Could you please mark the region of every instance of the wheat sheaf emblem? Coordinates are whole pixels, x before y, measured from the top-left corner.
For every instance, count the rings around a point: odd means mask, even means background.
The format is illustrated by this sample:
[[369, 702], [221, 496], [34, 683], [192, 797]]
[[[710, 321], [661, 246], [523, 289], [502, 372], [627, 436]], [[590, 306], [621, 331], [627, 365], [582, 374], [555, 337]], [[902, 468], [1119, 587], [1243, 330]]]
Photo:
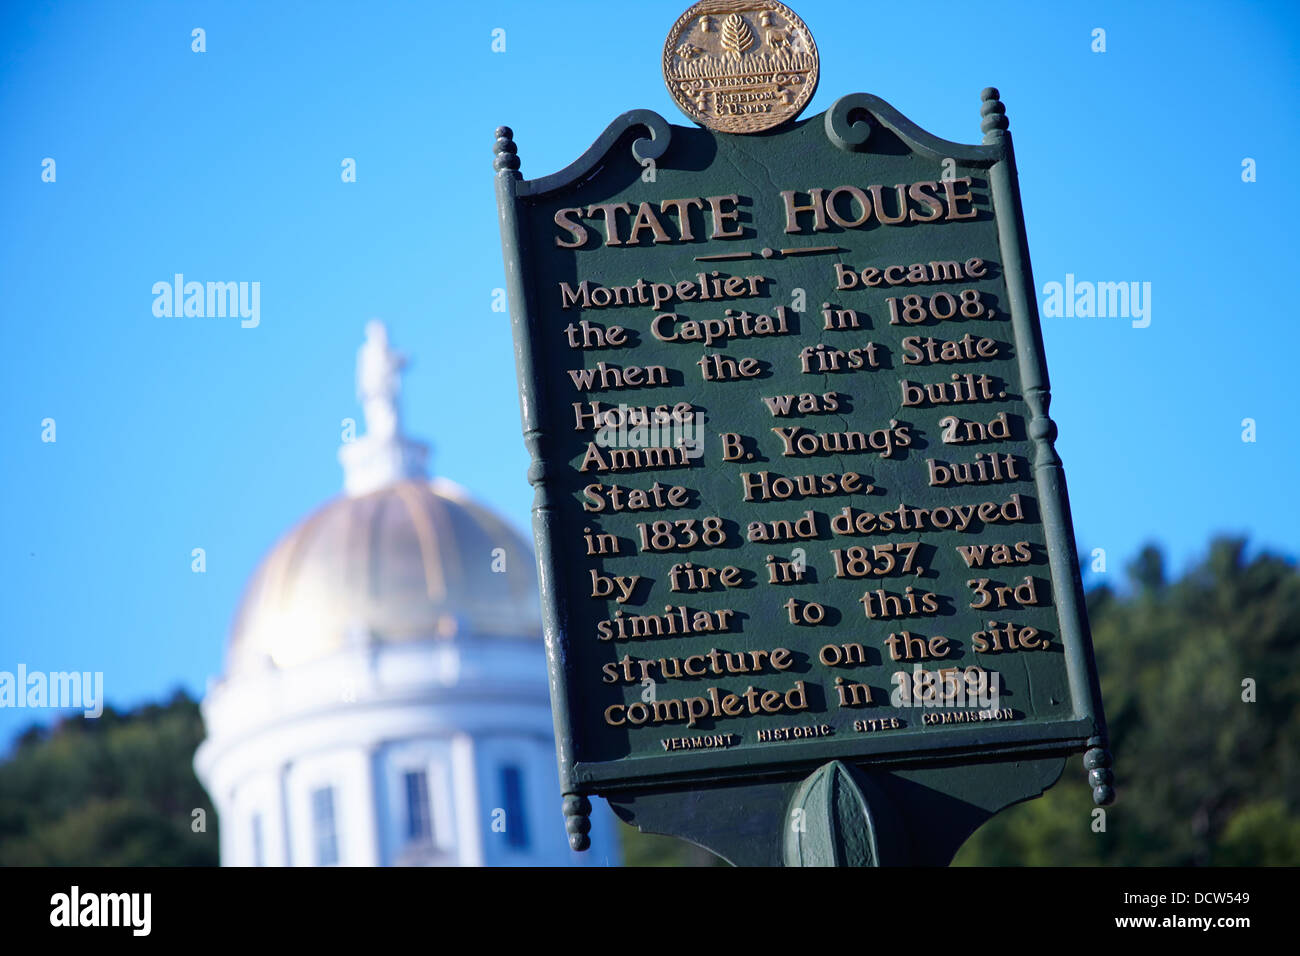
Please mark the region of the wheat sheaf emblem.
[[720, 33], [720, 43], [724, 51], [733, 57], [738, 58], [754, 45], [755, 39], [753, 31], [745, 18], [736, 13], [732, 13], [723, 21]]

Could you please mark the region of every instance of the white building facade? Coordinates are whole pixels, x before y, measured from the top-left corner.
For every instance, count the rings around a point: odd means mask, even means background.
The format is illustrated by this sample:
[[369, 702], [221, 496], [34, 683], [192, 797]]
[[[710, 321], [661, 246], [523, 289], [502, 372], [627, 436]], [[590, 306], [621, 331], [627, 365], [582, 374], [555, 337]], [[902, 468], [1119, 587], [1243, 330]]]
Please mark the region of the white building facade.
[[533, 550], [528, 540], [450, 481], [425, 477], [426, 447], [403, 437], [397, 403], [403, 360], [389, 349], [383, 325], [371, 322], [358, 361], [358, 392], [366, 413], [367, 434], [340, 448], [347, 491], [306, 518], [272, 548], [250, 580], [231, 633], [222, 677], [213, 682], [201, 706], [208, 736], [195, 755], [195, 767], [219, 814], [222, 865], [312, 866], [465, 865], [618, 865], [616, 822], [602, 801], [593, 801], [591, 851], [570, 851], [562, 817]]

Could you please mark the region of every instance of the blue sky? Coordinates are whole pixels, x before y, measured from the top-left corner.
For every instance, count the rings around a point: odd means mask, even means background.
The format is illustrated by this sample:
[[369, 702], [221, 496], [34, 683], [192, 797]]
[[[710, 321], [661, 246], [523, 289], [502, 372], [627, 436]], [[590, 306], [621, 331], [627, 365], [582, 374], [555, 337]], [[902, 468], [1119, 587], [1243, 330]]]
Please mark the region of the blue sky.
[[[686, 2], [492, 3], [113, 3], [7, 4], [0, 13], [0, 244], [2, 508], [0, 669], [103, 671], [109, 703], [128, 707], [183, 685], [197, 694], [219, 669], [227, 630], [244, 582], [279, 534], [342, 487], [336, 456], [343, 417], [360, 417], [351, 376], [365, 320], [380, 316], [413, 362], [404, 393], [408, 431], [434, 444], [433, 466], [527, 529], [529, 501], [508, 321], [490, 305], [503, 280], [490, 166], [493, 127], [512, 125], [528, 178], [567, 166], [619, 112], [644, 106], [684, 125], [659, 75], [663, 38]], [[818, 41], [824, 71], [809, 116], [850, 91], [877, 93], [933, 134], [978, 143], [980, 88], [1001, 89], [1015, 140], [1036, 280], [1150, 281], [1153, 321], [1143, 330], [1124, 319], [1044, 319], [1046, 347], [1080, 547], [1105, 547], [1112, 580], [1144, 541], [1161, 542], [1177, 569], [1198, 556], [1215, 532], [1246, 533], [1255, 547], [1297, 553], [1294, 333], [1300, 32], [1293, 3], [866, 4], [801, 0], [795, 5]], [[156, 318], [151, 287], [179, 271], [193, 279], [261, 282], [261, 325], [244, 330], [237, 319]], [[0, 742], [33, 719], [32, 710], [0, 710]], [[191, 573], [192, 548], [206, 549], [207, 573]], [[341, 182], [342, 159], [356, 159], [357, 182]], [[1257, 420], [1257, 442], [1241, 441], [1241, 420]], [[1256, 160], [1258, 182], [1242, 182], [1241, 162]], [[191, 51], [193, 28], [206, 30], [206, 53]], [[57, 442], [41, 442], [44, 418], [55, 419]], [[491, 52], [493, 29], [505, 29], [506, 52]], [[1106, 30], [1106, 52], [1090, 50], [1096, 27]], [[40, 179], [46, 156], [55, 159], [55, 182]]]

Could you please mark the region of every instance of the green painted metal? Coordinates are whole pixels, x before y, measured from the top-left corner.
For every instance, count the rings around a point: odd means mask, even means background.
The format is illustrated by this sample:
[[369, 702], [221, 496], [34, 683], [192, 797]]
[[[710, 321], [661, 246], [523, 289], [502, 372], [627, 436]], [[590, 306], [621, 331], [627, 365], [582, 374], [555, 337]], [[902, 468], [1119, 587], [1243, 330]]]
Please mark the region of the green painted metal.
[[792, 866], [874, 866], [883, 864], [879, 834], [896, 833], [896, 812], [884, 794], [875, 793], [869, 800], [864, 786], [850, 767], [840, 761], [832, 761], [819, 768], [797, 787], [787, 814], [784, 841], [784, 865]]
[[[630, 823], [693, 840], [738, 863], [875, 862], [916, 862], [944, 863], [976, 825], [1008, 804], [1037, 795], [1060, 774], [1064, 755], [1085, 750], [1096, 801], [1114, 799], [1106, 735], [1055, 429], [1010, 135], [996, 90], [983, 95], [984, 143], [966, 146], [932, 137], [877, 97], [852, 93], [825, 113], [757, 136], [734, 136], [672, 125], [650, 110], [624, 113], [570, 167], [550, 176], [524, 181], [510, 130], [498, 129], [494, 167], [529, 469], [560, 772], [571, 843], [586, 847], [587, 795], [600, 794]], [[657, 699], [742, 692], [749, 685], [786, 694], [803, 680], [808, 707], [797, 712], [628, 727], [605, 723], [604, 708], [636, 705], [648, 688], [639, 681], [608, 684], [603, 668], [623, 658], [683, 657], [720, 650], [786, 647], [796, 656], [789, 672], [656, 682]], [[906, 183], [970, 177], [975, 219], [787, 234], [780, 191]], [[581, 471], [593, 434], [574, 430], [574, 402], [640, 406], [689, 402], [706, 416], [704, 455], [686, 467], [602, 474]], [[900, 631], [949, 637], [955, 652], [924, 667], [979, 665], [1000, 675], [1001, 703], [1015, 719], [929, 725], [923, 708], [890, 706], [895, 674], [912, 667], [884, 653], [884, 635]], [[703, 207], [693, 242], [604, 245], [599, 219], [585, 219], [592, 234], [579, 250], [556, 245], [558, 211], [598, 205], [731, 195], [739, 196], [744, 238], [708, 240]], [[863, 511], [1005, 502], [1017, 492], [1026, 511], [1023, 523], [988, 523], [976, 534], [945, 530], [860, 537], [833, 535], [828, 520], [846, 506]], [[674, 283], [716, 270], [723, 276], [765, 275], [762, 295], [719, 302], [564, 309], [558, 284], [633, 287], [638, 279]], [[721, 318], [724, 307], [775, 316], [779, 306], [793, 329], [791, 335], [735, 338], [713, 347], [656, 340], [650, 322], [661, 311], [694, 320]], [[870, 431], [908, 425], [915, 444], [890, 458], [868, 453], [786, 458], [773, 426]], [[973, 258], [990, 263], [986, 276], [957, 282], [835, 292], [833, 263], [863, 268]], [[742, 501], [740, 473], [762, 470], [781, 475], [860, 471], [881, 491], [762, 503]], [[712, 634], [601, 641], [596, 627], [623, 614], [653, 615], [667, 604], [710, 613], [732, 608], [738, 629]], [[994, 305], [996, 318], [891, 327], [885, 297], [969, 289]], [[857, 580], [836, 578], [830, 549], [917, 539], [926, 573]], [[583, 510], [584, 488], [595, 481], [647, 490], [655, 480], [691, 488], [690, 503], [679, 509], [598, 515]], [[664, 554], [638, 550], [638, 521], [722, 517], [728, 541], [720, 548]], [[1007, 393], [1006, 400], [935, 407], [903, 407], [899, 382], [942, 383], [950, 372], [989, 373]], [[947, 488], [928, 485], [926, 460], [969, 461], [977, 450], [1013, 454], [1026, 470], [1020, 481]], [[901, 338], [910, 334], [958, 339], [967, 331], [999, 341], [997, 359], [965, 364], [904, 365]], [[793, 359], [803, 346], [859, 347], [876, 341], [889, 365], [868, 373], [804, 373]], [[671, 368], [665, 386], [580, 393], [566, 372], [602, 363]], [[908, 584], [946, 597], [936, 616], [869, 621], [858, 598], [879, 586], [899, 595]], [[1049, 603], [1000, 613], [970, 609], [966, 580], [983, 576], [1012, 586], [1029, 574]], [[670, 593], [670, 567], [686, 560], [745, 569], [745, 587], [727, 591]], [[980, 655], [971, 636], [994, 619], [1036, 628], [1052, 642], [1050, 650]], [[984, 422], [1006, 411], [1013, 437], [996, 445], [944, 446], [938, 421], [948, 415]], [[833, 391], [852, 397], [836, 414], [777, 419], [757, 397]], [[970, 572], [955, 546], [1026, 541], [1034, 543], [1032, 564]], [[748, 522], [798, 518], [810, 509], [817, 513], [816, 539], [765, 545], [743, 539]], [[756, 358], [765, 368], [757, 384], [705, 382], [695, 362], [707, 354]], [[632, 348], [572, 349], [562, 330], [583, 319], [636, 332]], [[803, 546], [812, 572], [802, 584], [767, 585], [765, 555], [785, 556]], [[591, 598], [591, 568], [604, 575], [643, 576], [629, 603]], [[869, 648], [866, 666], [836, 669], [820, 663], [819, 647], [854, 642]], [[793, 802], [806, 801], [823, 837], [787, 842], [784, 823]], [[820, 601], [833, 612], [821, 627], [791, 626], [784, 601]], [[873, 706], [837, 707], [832, 680], [837, 674], [871, 687]], [[822, 303], [868, 316], [860, 330], [822, 330]], [[753, 462], [722, 461], [719, 432], [749, 435]], [[730, 747], [668, 750], [664, 739], [735, 733]], [[584, 534], [614, 534], [625, 546], [620, 556], [586, 557]], [[795, 726], [829, 727], [827, 735], [760, 742], [759, 731]], [[900, 728], [859, 733], [854, 722], [896, 716]], [[745, 261], [697, 261], [695, 257], [742, 251], [756, 254]], [[776, 251], [834, 244], [837, 253], [801, 255]], [[808, 302], [792, 307], [800, 288]]]

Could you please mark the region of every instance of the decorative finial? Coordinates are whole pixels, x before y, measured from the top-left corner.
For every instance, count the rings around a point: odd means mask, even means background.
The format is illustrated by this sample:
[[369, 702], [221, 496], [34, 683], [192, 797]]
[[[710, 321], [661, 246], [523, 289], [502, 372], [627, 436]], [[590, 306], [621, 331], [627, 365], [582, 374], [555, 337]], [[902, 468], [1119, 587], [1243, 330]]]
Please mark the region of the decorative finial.
[[426, 477], [427, 445], [411, 441], [402, 434], [400, 415], [401, 374], [408, 363], [405, 356], [391, 349], [387, 329], [382, 321], [372, 318], [365, 327], [366, 340], [358, 351], [356, 371], [357, 397], [363, 408], [366, 434], [344, 444], [339, 450], [339, 457], [345, 473], [345, 490], [352, 496], [364, 495], [398, 481]]
[[511, 171], [516, 173], [520, 167], [520, 161], [517, 155], [517, 147], [513, 140], [513, 130], [507, 126], [501, 126], [496, 129], [496, 140], [494, 144], [494, 158], [493, 167], [499, 172]]
[[983, 90], [981, 94], [982, 101], [981, 112], [982, 119], [981, 128], [985, 135], [983, 141], [986, 146], [1001, 139], [1001, 133], [1009, 129], [1009, 124], [1005, 114], [1005, 107], [1000, 100], [1000, 94], [997, 88], [989, 87]]
[[1104, 738], [1095, 737], [1088, 740], [1089, 748], [1085, 753], [1083, 760], [1084, 766], [1088, 773], [1088, 782], [1093, 794], [1094, 802], [1097, 806], [1107, 806], [1115, 801], [1114, 775], [1111, 769], [1112, 761], [1111, 755], [1106, 747]]
[[580, 794], [565, 794], [563, 801], [566, 831], [571, 849], [580, 852], [587, 850], [591, 843], [589, 835], [591, 827], [590, 815], [592, 808], [588, 798]]

